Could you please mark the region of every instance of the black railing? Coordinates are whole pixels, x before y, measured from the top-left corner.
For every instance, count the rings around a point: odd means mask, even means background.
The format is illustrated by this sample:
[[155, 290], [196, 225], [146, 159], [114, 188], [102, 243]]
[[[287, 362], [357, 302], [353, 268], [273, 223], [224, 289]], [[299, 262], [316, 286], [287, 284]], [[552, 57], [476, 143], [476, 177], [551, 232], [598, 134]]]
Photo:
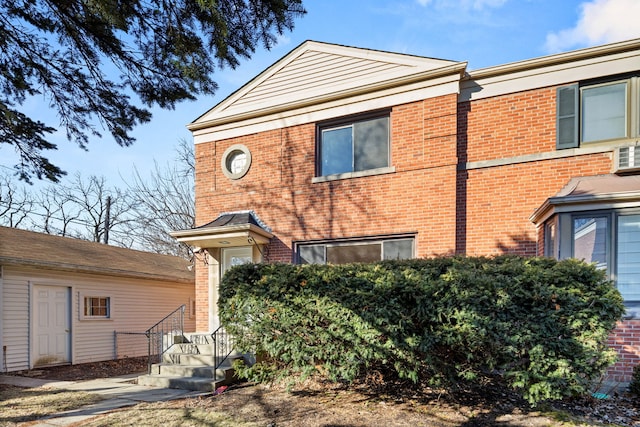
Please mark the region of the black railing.
[[215, 369], [220, 367], [234, 351], [234, 340], [232, 335], [228, 334], [223, 326], [219, 326], [211, 335], [211, 337], [213, 342], [214, 352], [216, 363]]
[[183, 342], [184, 336], [184, 321], [185, 305], [182, 305], [150, 328], [145, 332], [148, 342], [148, 372], [150, 375], [152, 363], [159, 363], [163, 354], [174, 344]]

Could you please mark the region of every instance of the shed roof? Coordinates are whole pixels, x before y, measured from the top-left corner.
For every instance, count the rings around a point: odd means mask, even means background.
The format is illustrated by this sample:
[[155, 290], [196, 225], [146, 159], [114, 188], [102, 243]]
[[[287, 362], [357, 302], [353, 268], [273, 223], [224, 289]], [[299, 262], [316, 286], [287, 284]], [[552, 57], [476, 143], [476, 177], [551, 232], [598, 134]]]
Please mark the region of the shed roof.
[[0, 226], [0, 265], [8, 265], [25, 266], [86, 273], [189, 283], [194, 282], [194, 273], [189, 270], [190, 262], [178, 257], [134, 250], [99, 243]]

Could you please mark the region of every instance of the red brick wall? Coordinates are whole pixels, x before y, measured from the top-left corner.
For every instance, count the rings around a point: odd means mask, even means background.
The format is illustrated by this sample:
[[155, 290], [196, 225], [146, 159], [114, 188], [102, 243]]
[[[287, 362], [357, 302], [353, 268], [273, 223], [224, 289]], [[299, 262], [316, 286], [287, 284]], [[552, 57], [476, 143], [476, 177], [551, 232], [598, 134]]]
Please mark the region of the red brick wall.
[[460, 149], [462, 156], [461, 160], [469, 162], [489, 160], [555, 151], [555, 88], [545, 88], [526, 92], [488, 98], [470, 102], [461, 103], [458, 112], [458, 124]]
[[[391, 113], [392, 165], [396, 167], [396, 173], [317, 183], [313, 183], [315, 159], [315, 124], [308, 124], [226, 140], [196, 144], [196, 224], [200, 225], [213, 220], [220, 212], [253, 209], [271, 229], [277, 238], [268, 249], [269, 260], [292, 261], [292, 242], [299, 240], [365, 236], [383, 234], [417, 232], [416, 250], [418, 257], [451, 252], [455, 245], [455, 216], [450, 213], [456, 199], [456, 95], [450, 95], [393, 108]], [[252, 153], [252, 164], [245, 178], [234, 181], [227, 179], [221, 171], [219, 156], [230, 146], [238, 143], [246, 145]]]
[[[460, 167], [469, 162], [481, 162], [555, 152], [555, 88], [544, 88], [527, 92], [459, 103], [455, 94], [393, 107], [391, 114], [391, 165], [396, 168], [395, 173], [318, 183], [311, 183], [315, 173], [315, 124], [306, 124], [225, 140], [196, 144], [196, 224], [201, 225], [215, 219], [220, 212], [252, 209], [272, 229], [275, 236], [267, 251], [269, 261], [292, 261], [293, 241], [416, 232], [416, 255], [420, 257], [457, 252], [472, 255], [515, 253], [526, 255], [542, 254], [542, 230], [535, 227], [528, 218], [549, 197], [557, 193], [571, 178], [610, 173], [612, 156], [607, 153], [526, 162], [465, 170]], [[624, 322], [612, 337], [612, 345], [622, 350], [623, 360], [612, 372], [622, 378], [630, 373], [631, 366], [637, 359], [638, 332], [627, 332], [631, 326], [640, 330], [640, 322]], [[246, 145], [252, 153], [252, 165], [246, 176], [239, 180], [228, 180], [221, 171], [220, 156], [230, 145], [238, 143]], [[206, 271], [202, 266], [197, 268], [198, 327], [206, 329], [207, 319], [202, 303], [207, 302]]]
[[459, 217], [459, 247], [464, 247], [464, 252], [470, 255], [482, 255], [506, 253], [514, 253], [533, 256], [538, 254], [536, 228], [529, 218], [540, 205], [549, 197], [554, 195], [573, 177], [607, 173], [610, 169], [610, 154], [594, 154], [593, 155], [517, 164], [497, 167], [471, 170], [467, 172], [466, 191], [461, 190], [458, 196], [459, 203], [466, 205], [466, 215]]
[[619, 323], [618, 327], [610, 337], [608, 344], [617, 350], [619, 359], [617, 363], [608, 371], [608, 379], [612, 381], [625, 382], [630, 381], [633, 369], [640, 361], [640, 320], [627, 320]]

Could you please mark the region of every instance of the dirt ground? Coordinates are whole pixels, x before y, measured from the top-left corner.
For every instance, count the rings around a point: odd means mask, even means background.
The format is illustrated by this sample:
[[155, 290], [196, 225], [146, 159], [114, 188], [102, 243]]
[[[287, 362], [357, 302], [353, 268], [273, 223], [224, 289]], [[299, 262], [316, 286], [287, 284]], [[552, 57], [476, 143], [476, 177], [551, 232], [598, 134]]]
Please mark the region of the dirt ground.
[[[379, 378], [371, 377], [364, 383], [349, 387], [316, 381], [308, 381], [289, 390], [283, 384], [270, 386], [242, 383], [233, 385], [217, 395], [208, 395], [198, 398], [143, 405], [149, 409], [180, 409], [186, 411], [214, 411], [223, 412], [242, 422], [270, 427], [283, 426], [311, 427], [366, 426], [532, 426], [567, 425], [564, 421], [572, 421], [578, 425], [595, 425], [599, 423], [622, 426], [640, 426], [640, 402], [627, 395], [618, 395], [605, 399], [585, 398], [545, 403], [533, 408], [512, 392], [496, 385], [488, 385], [480, 389], [470, 389], [449, 393], [424, 387], [420, 388], [401, 383], [393, 384], [384, 383]], [[146, 371], [146, 358], [36, 369], [19, 373], [33, 377], [60, 380], [76, 380], [100, 378]]]

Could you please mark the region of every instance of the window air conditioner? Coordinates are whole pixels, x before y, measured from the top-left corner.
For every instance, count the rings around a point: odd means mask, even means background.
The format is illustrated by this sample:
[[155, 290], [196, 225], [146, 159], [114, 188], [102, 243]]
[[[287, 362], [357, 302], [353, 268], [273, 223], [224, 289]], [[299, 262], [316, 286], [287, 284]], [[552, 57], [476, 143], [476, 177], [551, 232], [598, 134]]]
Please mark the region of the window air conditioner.
[[617, 147], [614, 152], [614, 172], [617, 174], [622, 174], [636, 172], [640, 172], [640, 146], [625, 146], [623, 147]]

